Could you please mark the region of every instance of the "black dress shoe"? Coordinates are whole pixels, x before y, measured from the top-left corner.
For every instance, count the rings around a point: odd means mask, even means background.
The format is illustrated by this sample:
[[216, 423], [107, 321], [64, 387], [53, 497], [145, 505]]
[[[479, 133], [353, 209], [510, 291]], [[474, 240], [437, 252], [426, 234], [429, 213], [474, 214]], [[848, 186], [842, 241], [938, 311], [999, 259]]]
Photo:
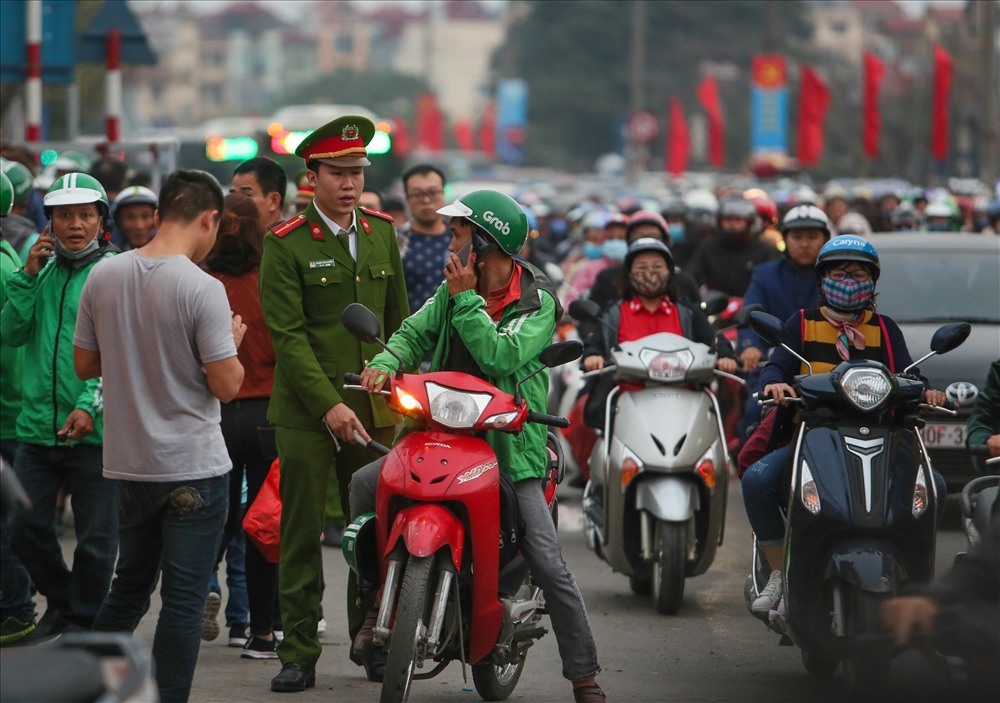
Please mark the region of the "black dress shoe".
[[300, 692], [315, 686], [315, 672], [314, 668], [293, 662], [284, 664], [279, 674], [272, 679], [270, 689], [274, 692]]

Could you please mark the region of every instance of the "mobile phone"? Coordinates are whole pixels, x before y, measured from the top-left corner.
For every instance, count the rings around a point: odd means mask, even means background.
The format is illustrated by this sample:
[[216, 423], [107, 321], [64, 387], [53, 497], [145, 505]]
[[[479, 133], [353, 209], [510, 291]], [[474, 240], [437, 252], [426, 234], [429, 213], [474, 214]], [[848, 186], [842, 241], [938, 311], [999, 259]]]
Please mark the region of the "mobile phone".
[[457, 255], [463, 267], [467, 266], [472, 248], [472, 238], [470, 237], [469, 241], [458, 250]]

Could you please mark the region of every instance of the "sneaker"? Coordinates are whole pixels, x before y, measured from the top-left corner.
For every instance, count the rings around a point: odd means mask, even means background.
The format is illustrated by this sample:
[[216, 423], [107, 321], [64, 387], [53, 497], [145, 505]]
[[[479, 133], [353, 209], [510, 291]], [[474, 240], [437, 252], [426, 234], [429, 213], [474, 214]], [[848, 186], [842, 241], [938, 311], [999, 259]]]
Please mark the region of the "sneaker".
[[275, 629], [273, 634], [275, 641], [279, 643], [283, 641], [284, 637], [283, 630], [279, 629]]
[[210, 591], [205, 602], [203, 618], [203, 625], [201, 637], [203, 641], [212, 641], [218, 638], [221, 630], [217, 617], [220, 610], [222, 601], [221, 595]]
[[230, 626], [229, 634], [228, 647], [241, 648], [246, 644], [248, 639], [246, 627], [242, 625], [239, 624]]
[[241, 658], [252, 659], [277, 659], [278, 655], [276, 651], [277, 639], [265, 640], [251, 634], [247, 639], [241, 654]]
[[785, 603], [783, 597], [782, 597], [776, 606], [768, 614], [769, 622], [774, 623], [784, 618], [785, 614]]
[[22, 640], [32, 633], [36, 628], [36, 624], [33, 618], [29, 620], [21, 620], [12, 616], [5, 619], [0, 624], [0, 646], [5, 646], [13, 644]]
[[781, 599], [783, 591], [783, 576], [781, 570], [773, 570], [766, 585], [751, 605], [751, 612], [759, 614], [766, 614], [776, 607]]
[[321, 618], [318, 622], [317, 629], [317, 635], [323, 635], [327, 630], [327, 622], [325, 618]]

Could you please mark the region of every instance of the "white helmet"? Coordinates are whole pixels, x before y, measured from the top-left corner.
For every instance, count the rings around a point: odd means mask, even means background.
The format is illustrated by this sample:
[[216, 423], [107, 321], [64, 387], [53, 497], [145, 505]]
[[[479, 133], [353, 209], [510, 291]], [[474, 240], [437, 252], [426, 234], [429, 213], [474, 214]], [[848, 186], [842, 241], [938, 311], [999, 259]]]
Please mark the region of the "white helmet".
[[696, 210], [706, 211], [714, 215], [719, 211], [719, 203], [718, 199], [713, 193], [706, 189], [695, 189], [686, 193], [682, 199], [684, 204], [689, 211]]
[[832, 226], [825, 212], [814, 205], [804, 204], [792, 207], [786, 214], [781, 223], [780, 229], [783, 235], [790, 231], [806, 229], [816, 229], [821, 230], [825, 233], [827, 240], [831, 236]]
[[140, 204], [150, 205], [155, 208], [158, 206], [158, 199], [155, 193], [148, 188], [141, 186], [129, 186], [123, 190], [116, 196], [111, 205], [111, 215], [113, 219], [121, 206]]

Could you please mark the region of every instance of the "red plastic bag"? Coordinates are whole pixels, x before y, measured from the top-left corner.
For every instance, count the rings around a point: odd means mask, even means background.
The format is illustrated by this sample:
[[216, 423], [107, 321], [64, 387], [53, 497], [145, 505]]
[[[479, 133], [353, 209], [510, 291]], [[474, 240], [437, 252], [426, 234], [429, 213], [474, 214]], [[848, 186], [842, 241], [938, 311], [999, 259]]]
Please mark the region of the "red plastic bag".
[[280, 469], [279, 460], [275, 459], [263, 484], [254, 501], [247, 510], [243, 523], [243, 527], [248, 537], [266, 559], [273, 563], [278, 563], [280, 556], [280, 527], [282, 506], [280, 495]]
[[742, 449], [739, 453], [737, 460], [738, 476], [742, 479], [745, 472], [751, 465], [767, 454], [767, 448], [777, 415], [777, 408], [764, 417], [762, 421], [744, 444]]

